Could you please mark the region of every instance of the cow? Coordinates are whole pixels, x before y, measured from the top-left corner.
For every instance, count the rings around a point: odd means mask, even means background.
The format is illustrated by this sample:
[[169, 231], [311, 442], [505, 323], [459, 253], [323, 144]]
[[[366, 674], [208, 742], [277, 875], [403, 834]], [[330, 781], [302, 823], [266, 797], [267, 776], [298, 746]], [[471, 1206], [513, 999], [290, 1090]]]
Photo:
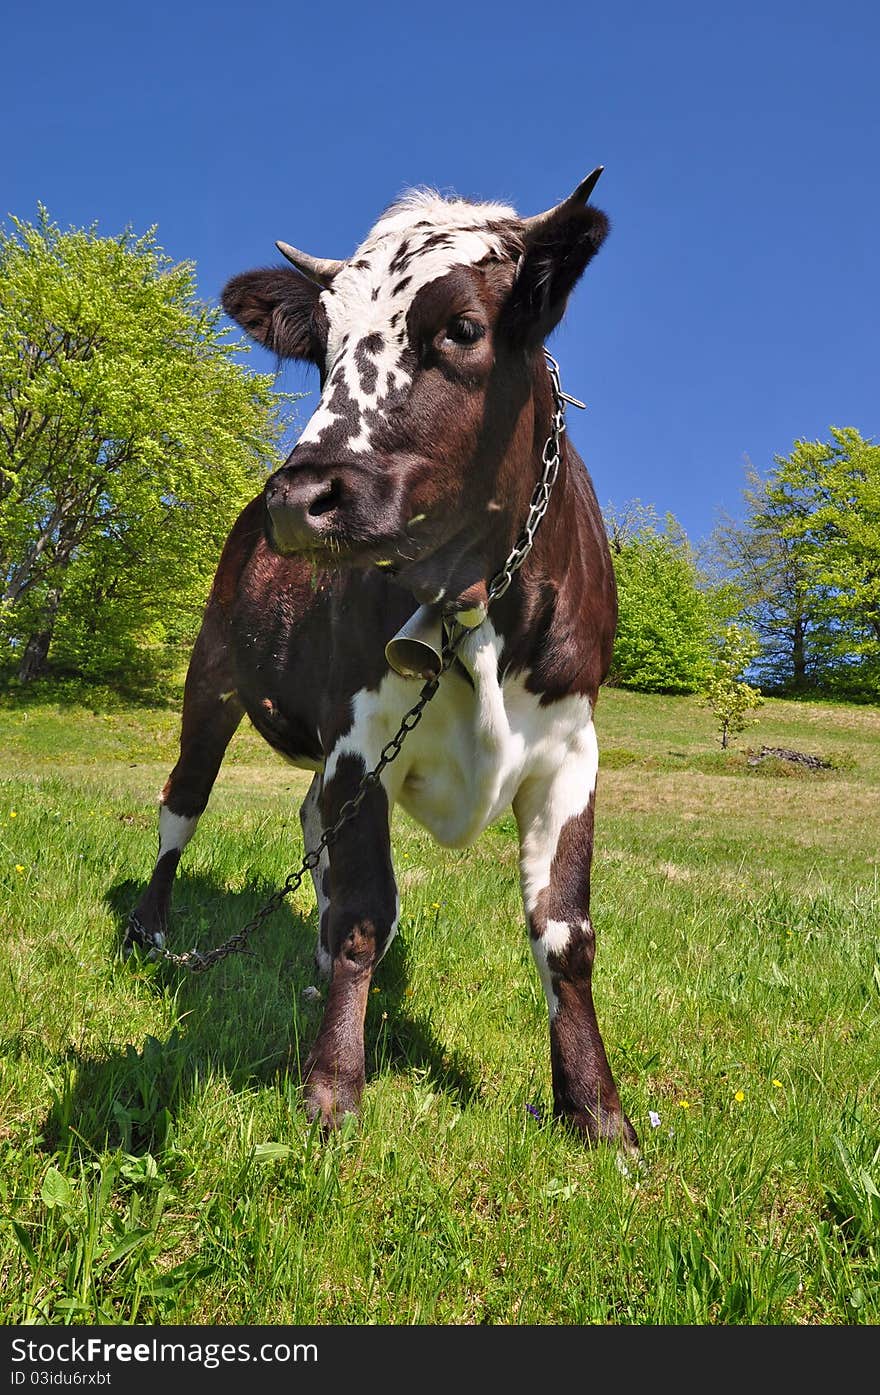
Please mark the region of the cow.
[[[444, 846], [467, 847], [510, 806], [518, 828], [521, 885], [528, 935], [548, 1005], [553, 1111], [587, 1145], [605, 1142], [636, 1154], [639, 1140], [619, 1098], [597, 1022], [591, 983], [595, 947], [589, 893], [598, 752], [593, 718], [599, 689], [609, 667], [617, 615], [614, 575], [601, 514], [589, 473], [560, 425], [561, 400], [544, 350], [576, 284], [607, 236], [608, 218], [589, 201], [601, 166], [556, 207], [524, 218], [511, 207], [414, 189], [387, 208], [349, 260], [320, 259], [278, 242], [288, 264], [236, 274], [221, 294], [225, 312], [274, 356], [312, 363], [321, 377], [318, 405], [287, 459], [238, 518], [224, 546], [186, 678], [179, 757], [160, 797], [158, 861], [132, 918], [129, 935], [146, 947], [163, 948], [176, 867], [206, 805], [229, 741], [245, 713], [271, 747], [314, 776], [300, 811], [305, 848], [314, 849], [360, 790], [360, 803], [311, 868], [318, 907], [317, 967], [329, 978], [323, 1019], [302, 1071], [307, 1116], [327, 1132], [358, 1111], [365, 1082], [364, 1019], [372, 975], [397, 930], [400, 909], [392, 858], [389, 818], [398, 803]], [[377, 781], [362, 786], [419, 690], [387, 658], [415, 611], [436, 617], [458, 639], [429, 704]], [[530, 502], [556, 448], [559, 460], [539, 528]], [[505, 568], [527, 519], [531, 530], [515, 568]]]

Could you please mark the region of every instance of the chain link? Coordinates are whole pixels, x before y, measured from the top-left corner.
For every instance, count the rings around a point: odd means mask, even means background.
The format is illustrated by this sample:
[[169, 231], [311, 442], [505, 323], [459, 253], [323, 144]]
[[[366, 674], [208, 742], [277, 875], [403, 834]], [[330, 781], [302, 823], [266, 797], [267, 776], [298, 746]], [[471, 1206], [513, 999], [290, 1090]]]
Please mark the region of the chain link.
[[[208, 951], [190, 950], [178, 954], [154, 943], [151, 933], [134, 912], [130, 913], [127, 924], [127, 941], [149, 949], [151, 958], [161, 960], [192, 973], [204, 972], [231, 954], [249, 954], [248, 941], [251, 935], [301, 884], [305, 876], [318, 867], [322, 854], [338, 837], [343, 827], [355, 816], [368, 793], [380, 783], [382, 773], [399, 755], [407, 735], [421, 722], [425, 708], [438, 690], [441, 677], [453, 663], [459, 646], [471, 630], [455, 623], [454, 614], [448, 622], [452, 628], [443, 645], [440, 673], [424, 682], [417, 701], [404, 715], [396, 732], [383, 747], [376, 765], [364, 774], [354, 795], [341, 806], [333, 824], [323, 831], [315, 847], [305, 852], [300, 865], [269, 898], [251, 920], [222, 944]], [[546, 513], [560, 466], [562, 437], [565, 431], [565, 404], [567, 400], [578, 406], [584, 405], [562, 392], [558, 362], [544, 349], [554, 397], [554, 409], [550, 432], [542, 452], [543, 472], [533, 491], [524, 528], [500, 570], [487, 587], [488, 604], [503, 596], [531, 551], [537, 529]]]
[[551, 492], [557, 477], [561, 459], [561, 442], [565, 427], [565, 396], [562, 391], [558, 363], [545, 349], [545, 355], [554, 395], [554, 410], [550, 434], [543, 447], [542, 458], [544, 468], [532, 494], [528, 515], [522, 532], [498, 574], [494, 577], [487, 588], [489, 604], [507, 592], [517, 570], [522, 566], [532, 547], [536, 531], [548, 508]]

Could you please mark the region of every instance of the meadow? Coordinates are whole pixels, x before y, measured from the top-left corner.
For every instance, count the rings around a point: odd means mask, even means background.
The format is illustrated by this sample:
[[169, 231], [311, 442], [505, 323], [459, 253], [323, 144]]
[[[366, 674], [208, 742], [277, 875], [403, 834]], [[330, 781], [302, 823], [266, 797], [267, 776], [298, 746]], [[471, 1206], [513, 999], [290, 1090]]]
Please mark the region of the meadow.
[[[176, 756], [177, 707], [122, 700], [108, 691], [50, 687], [0, 696], [0, 1322], [152, 1324], [875, 1324], [880, 1318], [880, 709], [771, 699], [727, 754], [697, 700], [603, 690], [596, 720], [602, 750], [593, 887], [596, 1008], [623, 1101], [643, 1140], [643, 1165], [620, 1166], [612, 1151], [588, 1152], [551, 1121], [546, 1008], [523, 928], [513, 816], [500, 819], [470, 851], [444, 851], [398, 812], [393, 835], [402, 899], [401, 932], [376, 976], [367, 1018], [368, 1079], [362, 1120], [322, 1143], [300, 1109], [299, 1070], [319, 1020], [312, 960], [317, 918], [309, 882], [260, 929], [251, 957], [229, 959], [201, 978], [119, 954], [122, 926], [156, 854], [156, 796]], [[242, 726], [177, 880], [172, 947], [209, 946], [240, 928], [300, 859], [299, 803], [308, 783]], [[817, 772], [777, 759], [750, 766], [745, 749], [766, 744], [820, 755], [831, 767]]]

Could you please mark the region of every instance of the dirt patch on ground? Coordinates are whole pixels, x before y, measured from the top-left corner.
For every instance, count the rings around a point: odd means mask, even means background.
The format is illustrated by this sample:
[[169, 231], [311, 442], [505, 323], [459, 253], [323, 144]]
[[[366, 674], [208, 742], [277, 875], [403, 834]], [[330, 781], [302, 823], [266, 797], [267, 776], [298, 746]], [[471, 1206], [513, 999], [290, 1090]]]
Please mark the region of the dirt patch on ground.
[[817, 755], [782, 747], [771, 747], [764, 745], [757, 751], [749, 750], [747, 754], [747, 761], [750, 766], [757, 766], [768, 758], [798, 765], [811, 770], [826, 770], [835, 768], [833, 762], [825, 760]]

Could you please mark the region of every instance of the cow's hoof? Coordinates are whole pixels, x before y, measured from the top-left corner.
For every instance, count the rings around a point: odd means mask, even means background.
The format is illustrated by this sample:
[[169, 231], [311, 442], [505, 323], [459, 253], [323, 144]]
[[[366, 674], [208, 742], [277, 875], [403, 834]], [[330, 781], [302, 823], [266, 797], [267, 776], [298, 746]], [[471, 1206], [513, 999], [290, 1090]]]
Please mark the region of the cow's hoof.
[[634, 1127], [625, 1114], [621, 1114], [618, 1120], [616, 1130], [609, 1141], [615, 1142], [623, 1154], [629, 1154], [634, 1160], [641, 1159], [640, 1141]]
[[162, 950], [165, 945], [165, 934], [162, 929], [149, 927], [140, 919], [136, 913], [132, 913], [127, 923], [122, 943], [122, 953], [126, 958], [136, 948], [146, 955], [155, 950]]
[[638, 1136], [633, 1126], [625, 1114], [609, 1112], [600, 1108], [597, 1112], [583, 1110], [557, 1115], [566, 1126], [581, 1139], [586, 1146], [610, 1145], [618, 1149], [619, 1155], [635, 1159], [641, 1156]]
[[306, 1082], [304, 1100], [307, 1117], [311, 1123], [319, 1123], [323, 1132], [330, 1133], [339, 1130], [347, 1116], [359, 1116], [363, 1082], [346, 1081], [338, 1076], [328, 1077], [313, 1073]]

